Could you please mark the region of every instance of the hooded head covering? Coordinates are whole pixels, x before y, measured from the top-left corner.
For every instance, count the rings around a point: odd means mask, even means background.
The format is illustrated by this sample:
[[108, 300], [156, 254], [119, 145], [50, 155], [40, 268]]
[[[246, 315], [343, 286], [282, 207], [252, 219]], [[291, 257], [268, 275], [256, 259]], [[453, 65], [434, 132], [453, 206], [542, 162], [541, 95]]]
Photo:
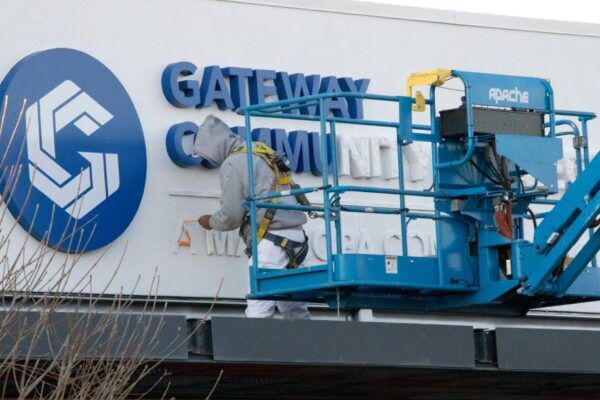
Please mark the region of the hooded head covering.
[[202, 157], [205, 160], [217, 167], [221, 165], [223, 161], [227, 158], [231, 150], [245, 143], [238, 135], [234, 134], [228, 126], [218, 118], [211, 114], [205, 120], [200, 126], [194, 138], [193, 151], [193, 155]]

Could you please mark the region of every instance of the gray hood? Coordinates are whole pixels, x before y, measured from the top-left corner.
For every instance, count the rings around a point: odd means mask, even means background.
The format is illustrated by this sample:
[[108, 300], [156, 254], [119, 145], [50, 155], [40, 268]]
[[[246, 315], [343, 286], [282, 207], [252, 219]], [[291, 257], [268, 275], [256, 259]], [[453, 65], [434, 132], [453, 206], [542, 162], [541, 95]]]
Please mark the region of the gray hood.
[[227, 157], [232, 149], [244, 144], [244, 141], [229, 128], [223, 121], [211, 114], [205, 120], [200, 126], [194, 138], [193, 151], [193, 156], [199, 156], [217, 166], [220, 166]]

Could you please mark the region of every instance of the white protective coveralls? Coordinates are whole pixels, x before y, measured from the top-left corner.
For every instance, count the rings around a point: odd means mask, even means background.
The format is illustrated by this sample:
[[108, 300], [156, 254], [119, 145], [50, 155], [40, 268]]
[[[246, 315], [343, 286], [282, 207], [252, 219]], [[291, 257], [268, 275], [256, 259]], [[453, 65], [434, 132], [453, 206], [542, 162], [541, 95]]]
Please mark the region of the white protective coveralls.
[[[246, 211], [242, 203], [250, 194], [246, 153], [229, 154], [235, 149], [245, 144], [243, 139], [231, 131], [227, 125], [215, 116], [209, 115], [199, 128], [194, 140], [193, 152], [215, 166], [220, 167], [220, 184], [221, 188], [220, 209], [210, 217], [210, 228], [220, 231], [227, 231], [241, 228], [240, 233], [247, 246], [250, 246], [251, 236], [249, 224], [243, 224]], [[310, 318], [306, 303], [265, 300], [249, 300], [246, 311], [247, 317], [270, 318], [278, 307], [284, 318]], [[306, 215], [301, 211], [277, 210], [269, 226], [269, 232], [301, 242], [305, 239], [302, 227], [307, 221]], [[264, 268], [285, 269], [289, 259], [284, 250], [264, 238], [258, 245], [258, 258], [259, 266]], [[253, 163], [255, 190], [256, 195], [266, 194], [273, 191], [275, 180], [275, 173], [263, 159], [253, 155]], [[298, 204], [296, 198], [288, 196], [280, 199], [280, 204]], [[257, 221], [261, 221], [265, 213], [265, 209], [258, 209], [257, 214]], [[289, 190], [290, 186], [280, 185], [279, 190]]]
[[[308, 319], [310, 316], [306, 303], [302, 302], [263, 300], [247, 300], [246, 315], [251, 318], [268, 318], [274, 315], [277, 307], [285, 319]], [[258, 245], [258, 255], [259, 265], [264, 268], [283, 269], [287, 265], [289, 258], [283, 250], [268, 240], [262, 240]], [[277, 235], [286, 237], [292, 240], [300, 242], [304, 241], [304, 234], [302, 230], [294, 229], [286, 229], [284, 230], [270, 230], [270, 232]], [[252, 261], [250, 258], [248, 265], [251, 265]]]

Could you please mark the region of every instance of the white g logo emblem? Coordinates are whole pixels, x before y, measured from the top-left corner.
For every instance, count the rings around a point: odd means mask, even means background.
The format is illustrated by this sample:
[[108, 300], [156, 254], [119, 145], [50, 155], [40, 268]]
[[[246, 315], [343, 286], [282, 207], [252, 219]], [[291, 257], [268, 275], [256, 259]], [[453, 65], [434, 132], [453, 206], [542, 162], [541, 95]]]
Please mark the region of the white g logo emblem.
[[26, 115], [31, 115], [27, 125], [27, 145], [29, 165], [28, 172], [32, 185], [74, 218], [82, 218], [116, 191], [120, 186], [118, 158], [116, 153], [77, 152], [89, 161], [89, 165], [76, 175], [69, 174], [56, 160], [55, 135], [59, 135], [61, 129], [72, 123], [88, 137], [114, 117], [110, 113], [70, 80], [66, 80], [42, 97], [39, 101], [28, 107]]

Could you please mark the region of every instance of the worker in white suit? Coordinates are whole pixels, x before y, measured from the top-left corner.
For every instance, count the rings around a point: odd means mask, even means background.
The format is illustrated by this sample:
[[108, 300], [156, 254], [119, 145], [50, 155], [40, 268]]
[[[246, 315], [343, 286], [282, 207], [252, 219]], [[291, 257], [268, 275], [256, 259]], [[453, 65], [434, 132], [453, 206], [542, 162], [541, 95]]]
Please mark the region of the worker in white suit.
[[[227, 125], [211, 114], [199, 128], [194, 141], [194, 153], [220, 169], [220, 184], [221, 188], [220, 209], [212, 215], [203, 215], [197, 220], [202, 227], [209, 230], [227, 231], [238, 229], [248, 248], [251, 248], [251, 231], [247, 211], [242, 203], [250, 194], [245, 143], [239, 136], [233, 133]], [[257, 224], [266, 229], [258, 232], [258, 263], [261, 268], [283, 269], [297, 267], [303, 260], [308, 250], [307, 238], [302, 227], [308, 221], [303, 211], [287, 210], [258, 209], [257, 214]], [[263, 144], [257, 143], [252, 146], [261, 149], [261, 153], [253, 152], [253, 162], [255, 193], [259, 195], [290, 189], [291, 179], [285, 181], [278, 174], [280, 170], [273, 165], [273, 158], [279, 155]], [[247, 300], [246, 316], [254, 318], [272, 318], [277, 308], [285, 319], [304, 319], [311, 318], [305, 302], [262, 300]], [[298, 204], [298, 200], [293, 196], [279, 198], [279, 204]]]

